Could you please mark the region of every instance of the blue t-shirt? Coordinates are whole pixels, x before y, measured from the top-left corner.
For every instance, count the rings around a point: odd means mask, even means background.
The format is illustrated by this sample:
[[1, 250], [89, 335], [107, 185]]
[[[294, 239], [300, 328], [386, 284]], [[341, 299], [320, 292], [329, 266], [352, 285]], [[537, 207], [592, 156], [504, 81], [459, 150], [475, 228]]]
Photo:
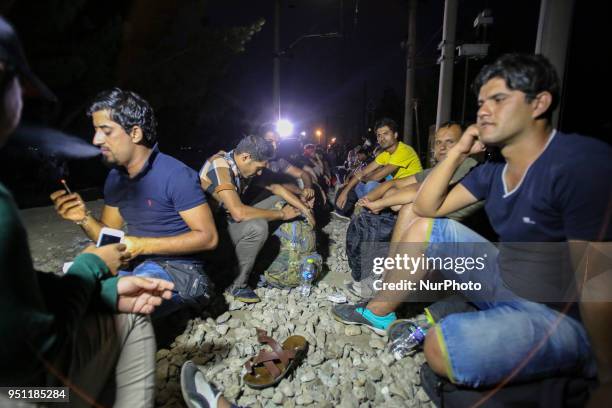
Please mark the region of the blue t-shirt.
[[507, 191], [503, 177], [506, 167], [506, 162], [487, 162], [473, 169], [460, 183], [479, 200], [486, 200], [485, 209], [492, 226], [502, 242], [559, 242], [571, 240], [606, 241], [612, 239], [612, 229], [605, 219], [612, 199], [612, 148], [601, 141], [575, 134], [570, 135], [555, 131], [541, 154], [527, 170], [518, 185], [511, 191]]
[[[503, 281], [515, 293], [524, 298], [545, 303], [555, 307], [555, 304], [572, 298], [575, 294], [573, 286], [575, 278], [571, 265], [567, 241], [609, 241], [612, 237], [612, 229], [607, 218], [612, 198], [612, 148], [603, 142], [579, 135], [553, 132], [544, 150], [526, 171], [522, 179], [512, 191], [508, 191], [503, 178], [506, 168], [506, 162], [487, 162], [473, 169], [460, 183], [479, 200], [485, 200], [485, 210], [492, 225], [502, 243], [499, 247], [498, 263]], [[530, 244], [515, 244], [525, 242]]]
[[178, 160], [162, 153], [155, 147], [139, 175], [131, 179], [123, 168], [114, 168], [109, 174], [105, 182], [104, 195], [106, 205], [119, 208], [120, 213], [127, 225], [128, 234], [139, 237], [165, 237], [179, 235], [191, 231], [178, 212], [191, 209], [207, 202], [200, 186], [198, 176], [196, 172]]

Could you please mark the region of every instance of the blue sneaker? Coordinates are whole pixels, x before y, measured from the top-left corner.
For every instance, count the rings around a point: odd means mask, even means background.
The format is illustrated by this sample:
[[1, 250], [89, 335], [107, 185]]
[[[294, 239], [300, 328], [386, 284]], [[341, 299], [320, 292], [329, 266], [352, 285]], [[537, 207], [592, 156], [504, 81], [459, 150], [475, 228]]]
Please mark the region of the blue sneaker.
[[262, 301], [258, 296], [253, 290], [248, 287], [242, 288], [236, 288], [232, 289], [230, 293], [235, 299], [244, 303], [256, 303]]
[[387, 334], [386, 329], [396, 318], [395, 312], [388, 314], [390, 315], [378, 317], [374, 315], [366, 309], [366, 303], [354, 305], [344, 304], [334, 306], [331, 310], [332, 317], [339, 322], [349, 325], [362, 325], [373, 331], [377, 334], [383, 336]]

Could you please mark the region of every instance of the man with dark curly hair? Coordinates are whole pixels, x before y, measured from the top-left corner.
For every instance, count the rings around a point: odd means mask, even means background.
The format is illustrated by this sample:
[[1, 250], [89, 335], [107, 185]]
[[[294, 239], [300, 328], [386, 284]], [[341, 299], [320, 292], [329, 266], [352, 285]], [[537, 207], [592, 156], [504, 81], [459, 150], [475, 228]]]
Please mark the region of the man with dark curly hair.
[[202, 261], [194, 254], [214, 249], [217, 245], [218, 236], [210, 208], [200, 187], [197, 173], [181, 162], [159, 151], [157, 146], [156, 121], [153, 110], [149, 104], [136, 93], [115, 88], [99, 94], [87, 112], [92, 119], [95, 132], [92, 144], [100, 148], [104, 162], [112, 168], [105, 182], [104, 191], [105, 205], [98, 220], [92, 215], [79, 195], [61, 190], [54, 192], [51, 197], [60, 216], [79, 225], [90, 239], [96, 241], [103, 227], [119, 229], [127, 225], [128, 233], [123, 240], [130, 255], [130, 268], [119, 273], [161, 278], [174, 282], [178, 293], [158, 311], [157, 316], [169, 313], [185, 302], [199, 308], [210, 295], [208, 291], [209, 286]]

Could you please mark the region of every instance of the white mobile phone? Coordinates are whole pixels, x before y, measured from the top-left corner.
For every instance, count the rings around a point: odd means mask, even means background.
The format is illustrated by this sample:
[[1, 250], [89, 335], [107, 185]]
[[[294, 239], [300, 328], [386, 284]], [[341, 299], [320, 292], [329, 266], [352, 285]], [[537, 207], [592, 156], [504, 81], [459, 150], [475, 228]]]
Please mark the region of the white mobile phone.
[[115, 229], [105, 227], [101, 229], [96, 246], [99, 247], [110, 244], [121, 243], [125, 234], [123, 231]]

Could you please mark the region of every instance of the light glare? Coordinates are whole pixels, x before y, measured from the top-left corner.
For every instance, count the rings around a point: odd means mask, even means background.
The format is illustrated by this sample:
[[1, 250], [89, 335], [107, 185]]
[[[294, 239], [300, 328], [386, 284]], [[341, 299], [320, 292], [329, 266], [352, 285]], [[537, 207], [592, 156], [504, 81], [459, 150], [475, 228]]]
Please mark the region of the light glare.
[[292, 123], [288, 120], [286, 119], [282, 119], [277, 122], [276, 128], [279, 135], [284, 138], [289, 136], [293, 133], [294, 127]]

